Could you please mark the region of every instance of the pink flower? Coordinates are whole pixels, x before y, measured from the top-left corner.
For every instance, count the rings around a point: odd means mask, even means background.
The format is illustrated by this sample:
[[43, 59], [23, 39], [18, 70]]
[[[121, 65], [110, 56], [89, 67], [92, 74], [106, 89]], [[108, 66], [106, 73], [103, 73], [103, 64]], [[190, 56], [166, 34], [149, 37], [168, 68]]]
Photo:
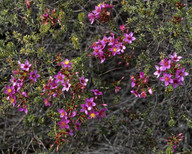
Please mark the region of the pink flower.
[[140, 72], [140, 79], [144, 79], [145, 77], [143, 72]]
[[64, 86], [62, 90], [63, 91], [68, 91], [71, 85], [70, 83], [66, 81], [66, 83], [65, 81], [62, 85]]
[[137, 91], [133, 90], [130, 92], [132, 93], [136, 96], [134, 97], [140, 97], [140, 95]]
[[29, 71], [30, 68], [32, 64], [29, 64], [29, 61], [27, 60], [26, 59], [25, 64], [20, 63], [20, 61], [18, 61], [18, 63], [20, 66], [21, 70], [28, 71]]
[[100, 113], [93, 111], [95, 110], [91, 110], [88, 114], [89, 115], [88, 119], [96, 119], [98, 114]]
[[61, 82], [59, 83], [63, 83], [63, 81], [65, 77], [66, 76], [60, 73], [62, 72], [58, 72], [58, 74], [53, 77], [57, 80], [54, 81], [57, 83]]
[[17, 79], [13, 76], [11, 74], [11, 78], [10, 81], [14, 87], [17, 83]]
[[88, 16], [90, 22], [91, 20], [91, 24], [93, 24], [93, 23], [96, 18], [96, 17], [93, 13], [89, 13]]
[[101, 43], [103, 46], [107, 46], [105, 45], [108, 43], [108, 39], [105, 35], [101, 41]]
[[97, 89], [93, 90], [95, 89], [90, 90], [95, 93], [93, 94], [96, 95], [103, 95], [103, 93]]
[[131, 32], [128, 34], [124, 33], [125, 38], [122, 40], [126, 43], [131, 44], [132, 42], [133, 41], [137, 39], [134, 37], [133, 38], [133, 33]]
[[131, 86], [132, 88], [135, 87], [135, 81], [136, 81], [134, 76], [131, 76]]
[[71, 64], [67, 58], [64, 62], [61, 62], [61, 63], [65, 69], [66, 68], [68, 68], [66, 67], [70, 68], [72, 64], [72, 62]]
[[124, 53], [125, 48], [126, 50], [126, 45], [125, 47], [122, 43], [119, 43], [118, 46], [118, 51], [121, 51], [119, 52]]
[[73, 111], [72, 113], [69, 113], [69, 118], [75, 117], [77, 113], [77, 111]]
[[62, 119], [59, 123], [58, 121], [58, 125], [60, 125], [60, 129], [67, 128], [65, 129], [69, 129], [69, 125], [67, 124], [71, 121], [64, 118], [62, 118]]
[[75, 125], [75, 130], [80, 130], [81, 123], [80, 122], [76, 122]]
[[173, 79], [171, 79], [171, 75], [172, 76], [169, 72], [169, 74], [164, 73], [163, 75], [164, 76], [160, 78], [160, 80], [165, 82], [165, 86], [169, 86], [168, 85], [173, 83]]
[[109, 51], [111, 51], [113, 56], [117, 55], [115, 54], [120, 54], [118, 46], [114, 45], [113, 44], [112, 48], [109, 48]]
[[14, 87], [10, 87], [8, 84], [6, 87], [6, 90], [3, 92], [9, 95], [10, 96], [14, 95], [15, 93]]
[[85, 104], [81, 104], [82, 110], [81, 108], [80, 112], [85, 112], [85, 114], [88, 114], [88, 107], [86, 103]]
[[125, 25], [123, 24], [124, 25], [120, 25], [120, 28], [123, 32], [125, 29]]
[[7, 100], [11, 100], [9, 101], [13, 104], [13, 108], [15, 106], [16, 102], [16, 96], [9, 96], [8, 95]]
[[26, 115], [28, 112], [28, 110], [26, 105], [22, 105], [24, 106], [19, 108], [19, 112], [20, 112], [24, 111]]
[[95, 15], [99, 15], [101, 11], [101, 6], [95, 6], [95, 10], [93, 11], [92, 11]]
[[112, 38], [111, 36], [109, 37], [108, 38], [109, 44], [107, 44], [113, 46], [115, 44], [115, 40], [113, 32], [112, 34], [111, 32]]
[[142, 98], [146, 98], [146, 96], [147, 96], [145, 91], [142, 91], [141, 96]]
[[181, 56], [177, 56], [177, 53], [175, 51], [173, 55], [169, 55], [169, 56], [171, 59], [172, 60], [176, 62], [178, 62], [182, 57]]
[[184, 76], [188, 76], [190, 74], [187, 72], [185, 72], [185, 68], [180, 69], [182, 70], [177, 70], [176, 73], [176, 78], [179, 78], [181, 80], [179, 81], [184, 81]]
[[156, 74], [158, 79], [161, 74], [162, 68], [163, 67], [160, 67], [156, 65], [155, 64], [156, 69], [156, 73], [155, 71], [154, 74], [155, 76]]
[[122, 88], [121, 87], [117, 87], [116, 85], [115, 89], [115, 93], [120, 92], [118, 91]]
[[160, 62], [159, 61], [159, 65], [161, 65], [162, 72], [163, 71], [167, 70], [165, 69], [170, 69], [171, 65], [169, 64], [171, 64], [171, 60], [167, 60], [167, 58], [166, 58]]
[[24, 91], [23, 93], [22, 91], [22, 96], [27, 97], [28, 97], [28, 95], [26, 91]]
[[57, 111], [60, 113], [60, 118], [64, 118], [67, 119], [67, 112], [63, 109]]
[[50, 89], [55, 89], [60, 85], [55, 82], [57, 81], [52, 81], [54, 82], [50, 83]]
[[98, 114], [100, 120], [102, 117], [106, 117], [106, 110], [108, 109], [105, 108], [103, 109], [101, 109]]
[[34, 72], [30, 72], [30, 80], [33, 80], [31, 81], [36, 82], [36, 79], [40, 77], [40, 76], [41, 75], [37, 74], [37, 70], [34, 70]]
[[174, 78], [176, 79], [173, 79], [173, 87], [176, 88], [178, 84], [181, 85], [183, 85], [179, 79], [178, 78]]
[[152, 96], [153, 92], [151, 88], [148, 88], [148, 91]]
[[85, 80], [84, 75], [81, 77], [79, 77], [80, 83], [85, 86], [87, 85], [88, 79], [86, 79]]
[[44, 99], [45, 106], [50, 106], [50, 103], [48, 99]]
[[85, 98], [85, 103], [86, 101], [85, 105], [86, 105], [88, 110], [92, 110], [94, 105], [95, 107], [96, 105], [94, 102], [94, 98], [90, 98], [90, 99]]

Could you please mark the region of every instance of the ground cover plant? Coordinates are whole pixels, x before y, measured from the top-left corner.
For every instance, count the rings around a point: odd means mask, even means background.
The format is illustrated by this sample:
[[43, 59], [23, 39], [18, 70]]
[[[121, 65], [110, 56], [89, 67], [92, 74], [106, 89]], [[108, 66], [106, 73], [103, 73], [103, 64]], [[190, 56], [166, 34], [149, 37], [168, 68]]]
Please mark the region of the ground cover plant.
[[0, 92], [0, 147], [1, 153], [97, 153], [192, 153], [192, 80], [191, 76], [192, 56], [192, 2], [188, 0], [107, 0], [103, 1], [97, 0], [72, 0], [68, 1], [54, 0], [8, 0], [0, 2]]

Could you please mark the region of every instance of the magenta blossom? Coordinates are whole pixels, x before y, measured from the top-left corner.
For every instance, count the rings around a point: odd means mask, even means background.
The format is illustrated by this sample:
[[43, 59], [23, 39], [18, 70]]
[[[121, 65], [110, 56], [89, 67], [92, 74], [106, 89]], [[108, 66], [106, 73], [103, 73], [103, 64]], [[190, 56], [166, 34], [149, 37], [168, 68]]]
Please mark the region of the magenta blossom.
[[133, 43], [131, 42], [137, 39], [134, 37], [133, 38], [133, 33], [131, 32], [128, 34], [124, 33], [125, 39], [124, 37], [123, 41], [129, 44]]
[[60, 73], [62, 72], [58, 72], [58, 74], [53, 77], [56, 79], [55, 82], [58, 83], [60, 82], [63, 83], [63, 81], [65, 77], [66, 76]]
[[132, 88], [135, 87], [135, 81], [136, 81], [134, 76], [131, 76], [131, 86]]
[[95, 107], [96, 105], [94, 102], [94, 98], [90, 98], [90, 99], [85, 98], [85, 103], [86, 101], [85, 105], [86, 105], [88, 110], [92, 110], [94, 105]]
[[130, 92], [132, 93], [136, 96], [134, 97], [140, 97], [140, 95], [137, 91], [133, 90]]
[[11, 88], [8, 84], [6, 87], [6, 90], [3, 92], [9, 95], [10, 96], [14, 95], [15, 94], [15, 90], [13, 86]]
[[97, 89], [93, 90], [95, 89], [90, 90], [95, 93], [93, 94], [96, 95], [103, 95], [103, 93]]
[[25, 64], [22, 64], [19, 60], [18, 63], [20, 66], [21, 70], [28, 71], [29, 71], [30, 68], [32, 64], [29, 64], [29, 61], [27, 60], [26, 59]]
[[92, 11], [95, 15], [99, 15], [101, 11], [101, 6], [95, 6], [95, 10], [93, 11]]
[[75, 130], [80, 130], [81, 123], [80, 122], [76, 122], [75, 125]]
[[106, 110], [108, 109], [105, 108], [103, 109], [101, 109], [98, 114], [99, 119], [103, 118], [101, 117], [106, 117]]
[[79, 77], [80, 83], [85, 86], [87, 85], [88, 79], [86, 79], [85, 80], [84, 75], [81, 77]]
[[34, 72], [30, 72], [30, 80], [33, 80], [31, 81], [36, 82], [36, 79], [40, 77], [40, 76], [41, 75], [37, 74], [37, 70], [34, 70]]
[[151, 88], [148, 88], [149, 95], [150, 93], [152, 96], [153, 92]]
[[77, 113], [77, 111], [73, 111], [72, 113], [69, 113], [69, 118], [75, 117]]
[[91, 24], [93, 24], [93, 23], [96, 18], [96, 17], [93, 13], [89, 13], [88, 16], [90, 22], [91, 20]]
[[67, 112], [63, 109], [57, 111], [60, 113], [60, 118], [64, 118], [67, 119]]
[[22, 96], [27, 97], [28, 97], [28, 95], [26, 91], [24, 91], [23, 93], [22, 91]]
[[72, 64], [73, 63], [69, 63], [71, 62], [67, 59], [63, 62], [60, 63], [62, 64], [64, 68], [68, 68], [66, 67], [70, 68]]
[[163, 71], [167, 70], [165, 69], [170, 69], [171, 65], [169, 64], [171, 64], [171, 60], [167, 60], [167, 58], [163, 58], [165, 59], [160, 62], [159, 61], [159, 65], [161, 65], [162, 72]]
[[85, 112], [85, 114], [88, 114], [88, 107], [86, 103], [85, 104], [81, 104], [82, 110], [81, 108], [80, 112]]
[[88, 114], [89, 115], [88, 119], [96, 119], [98, 114], [100, 113], [93, 111], [95, 110], [91, 110]]
[[50, 103], [48, 99], [44, 99], [45, 106], [50, 106]]
[[115, 93], [120, 92], [118, 91], [122, 88], [121, 87], [117, 87], [116, 85], [115, 89]]
[[140, 72], [140, 79], [144, 79], [145, 77], [143, 72]]
[[183, 83], [181, 83], [181, 82], [178, 78], [174, 78], [176, 79], [173, 79], [173, 87], [176, 88], [178, 84], [181, 85], [183, 85]]
[[169, 56], [171, 59], [172, 60], [176, 62], [178, 62], [182, 57], [181, 56], [177, 56], [177, 53], [175, 51], [173, 55], [169, 55]]
[[67, 128], [65, 129], [69, 129], [69, 125], [67, 124], [71, 121], [64, 118], [62, 118], [62, 119], [59, 123], [58, 121], [58, 125], [60, 125], [60, 129]]
[[7, 96], [7, 100], [11, 100], [9, 101], [13, 104], [13, 108], [15, 106], [16, 102], [16, 96]]
[[190, 74], [187, 72], [185, 72], [185, 68], [180, 69], [182, 70], [177, 70], [176, 73], [176, 78], [179, 78], [181, 80], [179, 81], [184, 81], [184, 76], [188, 76]]
[[50, 83], [50, 89], [56, 89], [59, 85], [56, 81], [52, 81], [54, 82]]
[[145, 91], [142, 91], [141, 95], [139, 95], [143, 98], [147, 98], [145, 97], [147, 96]]
[[120, 25], [120, 28], [123, 32], [125, 29], [125, 25], [123, 24], [124, 25]]
[[24, 111], [26, 115], [28, 112], [28, 110], [26, 105], [22, 105], [24, 106], [19, 108], [19, 112], [20, 112]]
[[66, 81], [67, 82], [65, 82], [61, 85], [63, 85], [62, 91], [68, 91], [71, 86], [71, 84], [70, 83]]
[[156, 72], [154, 72], [154, 75], [158, 76], [156, 77], [159, 78], [159, 76], [160, 76], [162, 71], [162, 67], [160, 67], [156, 65], [155, 64], [156, 70]]
[[171, 79], [171, 75], [172, 77], [171, 73], [167, 74], [165, 73], [164, 72], [163, 77], [160, 78], [160, 80], [165, 82], [165, 86], [169, 86], [168, 85], [173, 83], [173, 79]]

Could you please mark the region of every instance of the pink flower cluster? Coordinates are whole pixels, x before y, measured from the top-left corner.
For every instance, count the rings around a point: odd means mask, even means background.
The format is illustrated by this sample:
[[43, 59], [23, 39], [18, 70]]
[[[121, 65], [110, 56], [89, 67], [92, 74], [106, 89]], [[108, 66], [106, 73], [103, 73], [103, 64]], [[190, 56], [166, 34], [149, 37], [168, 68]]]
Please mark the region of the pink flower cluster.
[[181, 142], [182, 141], [184, 136], [183, 135], [181, 132], [180, 134], [176, 135], [178, 136], [168, 137], [169, 138], [165, 140], [167, 143], [167, 145], [171, 145], [173, 148], [172, 149], [173, 153], [178, 146], [179, 146], [179, 142]]
[[99, 40], [92, 45], [91, 48], [94, 50], [92, 54], [97, 58], [98, 56], [100, 59], [102, 64], [105, 61], [106, 57], [115, 56], [117, 54], [119, 54], [124, 53], [124, 52], [126, 48], [125, 44], [130, 44], [137, 38], [133, 37], [133, 32], [128, 33], [130, 34], [124, 33], [122, 39], [121, 37], [115, 38], [115, 36], [112, 32], [111, 34], [112, 35], [108, 37], [104, 36], [102, 40]]
[[95, 10], [88, 14], [88, 17], [91, 22], [92, 25], [95, 20], [96, 19], [102, 22], [104, 22], [109, 21], [111, 12], [111, 8], [113, 8], [113, 5], [106, 4], [103, 2], [104, 3], [97, 5], [99, 6], [95, 6]]
[[[68, 92], [71, 86], [70, 82], [71, 78], [72, 74], [71, 72], [72, 70], [71, 64], [72, 65], [68, 59], [64, 59], [66, 60], [59, 63], [58, 64], [58, 65], [63, 67], [61, 69], [55, 76], [54, 74], [54, 78], [51, 76], [50, 76], [47, 84], [45, 85], [44, 86], [43, 93], [40, 95], [45, 95], [48, 97], [44, 98], [44, 100], [45, 106], [49, 106], [51, 105], [50, 103], [51, 97], [59, 97], [64, 91]], [[82, 85], [85, 86], [85, 85], [86, 84]]]
[[174, 89], [175, 87], [176, 89], [177, 85], [183, 85], [184, 77], [185, 76], [186, 76], [190, 73], [185, 72], [185, 68], [181, 68], [181, 64], [177, 64], [182, 57], [181, 56], [177, 56], [177, 54], [175, 51], [174, 54], [169, 56], [170, 59], [165, 58], [161, 61], [159, 63], [160, 66], [155, 65], [156, 69], [156, 72], [153, 74], [156, 75], [158, 79], [162, 73], [163, 71], [163, 75], [160, 79], [160, 81], [164, 81], [165, 86], [172, 85], [173, 85]]
[[[7, 100], [9, 100], [13, 105], [13, 107], [18, 103], [17, 107], [19, 108], [19, 111], [24, 111], [27, 115], [28, 111], [28, 108], [27, 110], [28, 104], [28, 100], [25, 98], [28, 98], [28, 93], [26, 88], [25, 90], [26, 85], [29, 84], [30, 84], [31, 87], [33, 83], [37, 81], [37, 78], [41, 77], [39, 76], [41, 75], [37, 74], [37, 70], [33, 70], [32, 65], [31, 63], [30, 65], [28, 59], [27, 61], [26, 59], [25, 64], [22, 64], [19, 60], [18, 63], [20, 67], [20, 70], [13, 71], [14, 75], [13, 77], [11, 74], [11, 80], [10, 78], [11, 86], [7, 85], [5, 90], [4, 93], [7, 94]], [[30, 82], [30, 83], [28, 82], [29, 80]]]
[[[44, 93], [40, 94], [45, 96], [44, 101], [46, 106], [50, 106], [51, 105], [50, 101], [55, 97], [59, 97], [62, 94], [67, 98], [65, 104], [58, 111], [61, 119], [60, 120], [57, 124], [58, 124], [59, 128], [57, 133], [56, 140], [54, 144], [60, 145], [62, 141], [64, 141], [68, 135], [73, 136], [73, 130], [79, 131], [80, 129], [81, 124], [85, 122], [88, 119], [94, 119], [98, 118], [101, 119], [101, 118], [106, 116], [106, 108], [102, 108], [99, 106], [106, 106], [106, 104], [97, 104], [96, 102], [98, 98], [97, 97], [103, 94], [102, 92], [97, 89], [93, 89], [91, 90], [94, 94], [95, 97], [87, 98], [83, 97], [84, 95], [88, 80], [82, 75], [80, 78], [78, 72], [73, 72], [73, 70], [72, 63], [67, 59], [63, 61], [61, 57], [62, 56], [56, 56], [56, 59], [57, 65], [61, 67], [59, 72], [54, 77], [49, 77], [48, 83], [44, 86], [43, 92]], [[69, 101], [71, 102], [66, 102]]]
[[60, 22], [60, 21], [57, 15], [56, 14], [56, 10], [55, 9], [51, 11], [51, 14], [49, 9], [46, 9], [45, 14], [42, 14], [41, 17], [40, 17], [44, 25], [45, 25], [50, 22], [51, 22], [51, 23], [53, 27], [56, 23]]
[[146, 98], [147, 94], [147, 90], [148, 92], [148, 93], [152, 95], [153, 94], [152, 90], [148, 85], [148, 79], [149, 77], [144, 75], [143, 71], [142, 73], [141, 71], [138, 76], [131, 76], [131, 86], [132, 88], [136, 87], [138, 89], [134, 90], [131, 90], [131, 94], [132, 93], [136, 96], [134, 97], [139, 97]]

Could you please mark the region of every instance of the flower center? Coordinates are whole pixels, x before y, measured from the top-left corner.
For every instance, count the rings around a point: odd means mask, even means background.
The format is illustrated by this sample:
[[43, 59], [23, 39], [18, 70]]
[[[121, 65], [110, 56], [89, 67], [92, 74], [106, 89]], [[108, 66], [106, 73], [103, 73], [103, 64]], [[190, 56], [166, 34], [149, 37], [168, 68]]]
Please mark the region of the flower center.
[[90, 116], [91, 118], [95, 118], [96, 114], [95, 116], [95, 113], [91, 113]]
[[68, 65], [69, 63], [68, 59], [66, 62], [65, 60], [65, 64]]
[[62, 122], [61, 124], [64, 128], [66, 126], [66, 122]]
[[34, 78], [37, 76], [34, 74], [31, 76]]
[[63, 78], [60, 76], [58, 76], [58, 79], [61, 80]]
[[169, 81], [169, 77], [165, 77], [165, 81]]
[[11, 93], [12, 91], [12, 89], [8, 89], [8, 93]]
[[168, 66], [168, 62], [167, 61], [163, 63], [165, 64], [163, 65]]
[[178, 74], [181, 76], [183, 76], [183, 73], [181, 72]]

